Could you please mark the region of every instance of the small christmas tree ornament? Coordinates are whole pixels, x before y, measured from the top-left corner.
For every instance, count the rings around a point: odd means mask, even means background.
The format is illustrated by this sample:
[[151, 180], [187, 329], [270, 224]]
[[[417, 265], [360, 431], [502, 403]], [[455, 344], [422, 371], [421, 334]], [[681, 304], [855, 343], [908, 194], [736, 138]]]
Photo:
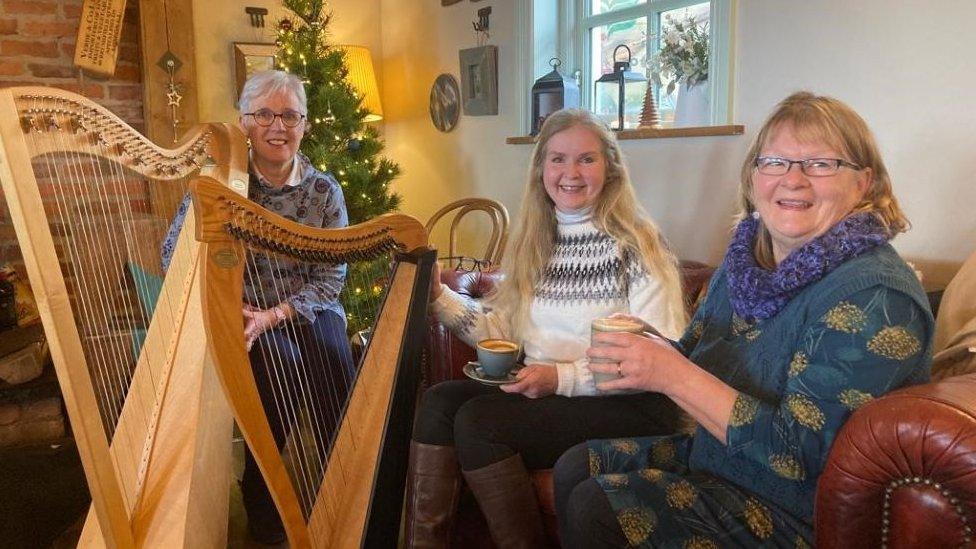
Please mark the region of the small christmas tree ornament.
[[638, 128], [662, 128], [661, 121], [654, 94], [653, 86], [648, 86], [645, 95], [639, 124]]

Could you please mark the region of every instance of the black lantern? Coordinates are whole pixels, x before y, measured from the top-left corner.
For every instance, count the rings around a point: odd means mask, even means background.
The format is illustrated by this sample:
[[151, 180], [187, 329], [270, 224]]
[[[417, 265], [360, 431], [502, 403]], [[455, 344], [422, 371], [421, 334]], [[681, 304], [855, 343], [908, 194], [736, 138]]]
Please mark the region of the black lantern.
[[[613, 56], [614, 66], [613, 72], [605, 74], [595, 81], [593, 103], [594, 111], [599, 115], [606, 117], [616, 114], [618, 122], [616, 130], [624, 130], [624, 118], [626, 102], [626, 97], [631, 94], [635, 99], [635, 104], [641, 104], [647, 87], [647, 79], [640, 73], [630, 70], [631, 50], [625, 45], [619, 45], [614, 50]], [[617, 54], [622, 48], [627, 54], [626, 61], [617, 61]], [[602, 108], [609, 103], [609, 109]]]
[[534, 135], [538, 134], [545, 119], [551, 114], [563, 108], [577, 108], [580, 104], [580, 91], [575, 79], [564, 76], [558, 71], [561, 61], [556, 58], [551, 58], [549, 63], [553, 70], [549, 73], [535, 81], [531, 91], [532, 99], [532, 126], [530, 134]]

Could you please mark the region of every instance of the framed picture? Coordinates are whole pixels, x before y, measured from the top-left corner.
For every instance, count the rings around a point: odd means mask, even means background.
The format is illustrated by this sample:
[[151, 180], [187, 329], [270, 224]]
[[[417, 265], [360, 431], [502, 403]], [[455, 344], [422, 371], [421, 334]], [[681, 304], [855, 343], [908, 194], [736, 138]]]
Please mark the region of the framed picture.
[[276, 44], [258, 43], [248, 43], [234, 42], [236, 93], [235, 99], [239, 98], [244, 84], [248, 77], [257, 72], [275, 69]]
[[463, 113], [467, 115], [475, 116], [498, 115], [498, 97], [497, 46], [488, 45], [479, 47], [460, 50], [459, 54]]

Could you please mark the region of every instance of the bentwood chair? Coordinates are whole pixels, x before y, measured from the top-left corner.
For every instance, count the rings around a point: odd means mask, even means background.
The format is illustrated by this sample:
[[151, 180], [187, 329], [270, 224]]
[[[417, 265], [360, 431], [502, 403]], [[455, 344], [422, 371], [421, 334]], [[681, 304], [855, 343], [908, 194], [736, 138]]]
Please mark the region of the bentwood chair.
[[438, 254], [448, 261], [447, 267], [454, 267], [456, 262], [460, 261], [462, 256], [468, 256], [468, 254], [458, 254], [456, 249], [458, 241], [458, 228], [461, 221], [470, 212], [481, 211], [487, 215], [491, 224], [491, 231], [483, 254], [470, 256], [482, 263], [492, 265], [498, 265], [502, 257], [508, 234], [509, 215], [505, 206], [495, 200], [483, 198], [465, 198], [450, 203], [438, 210], [425, 225], [429, 235], [439, 221], [446, 216], [452, 215], [450, 227], [448, 248], [445, 253]]

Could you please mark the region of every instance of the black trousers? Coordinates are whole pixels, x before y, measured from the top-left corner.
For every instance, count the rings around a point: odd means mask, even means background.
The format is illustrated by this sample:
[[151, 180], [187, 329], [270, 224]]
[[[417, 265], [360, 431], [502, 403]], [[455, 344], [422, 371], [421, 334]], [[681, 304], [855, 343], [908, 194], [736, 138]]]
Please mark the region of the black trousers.
[[603, 489], [591, 476], [589, 468], [589, 451], [586, 443], [581, 443], [567, 450], [557, 461], [553, 471], [554, 492], [560, 539], [564, 548], [626, 547], [629, 543], [621, 528], [617, 517]]
[[679, 408], [668, 397], [655, 393], [583, 397], [550, 396], [536, 399], [505, 393], [496, 387], [486, 386], [472, 380], [454, 380], [440, 383], [424, 392], [415, 422], [413, 439], [424, 444], [455, 445], [462, 470], [474, 470], [500, 461], [519, 453], [528, 469], [550, 469], [562, 453], [571, 447], [592, 438], [609, 438], [672, 433], [676, 428], [680, 414]]
[[[318, 457], [324, 460], [348, 394], [354, 373], [354, 363], [343, 320], [334, 312], [326, 311], [319, 314], [313, 324], [292, 323], [288, 326], [266, 332], [257, 339], [249, 354], [251, 365], [266, 414], [278, 447], [282, 447], [291, 429], [299, 420], [297, 414], [303, 407], [308, 409]], [[261, 531], [280, 531], [282, 527], [279, 515], [255, 460], [249, 449], [245, 447], [245, 464], [241, 482], [242, 498], [250, 526]], [[302, 402], [297, 406], [283, 406], [278, 400]]]

